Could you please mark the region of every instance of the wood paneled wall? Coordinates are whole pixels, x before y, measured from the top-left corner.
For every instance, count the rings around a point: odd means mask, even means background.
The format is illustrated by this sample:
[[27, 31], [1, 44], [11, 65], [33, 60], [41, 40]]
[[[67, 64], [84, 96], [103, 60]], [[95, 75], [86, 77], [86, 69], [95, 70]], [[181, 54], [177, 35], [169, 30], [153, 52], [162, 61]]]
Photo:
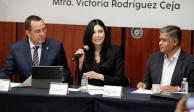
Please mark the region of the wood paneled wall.
[[192, 37], [191, 35], [192, 40], [191, 38], [192, 42], [191, 43], [192, 48], [191, 48], [193, 56], [194, 54], [194, 31], [192, 31]]
[[2, 67], [5, 62], [6, 56], [7, 58], [8, 51], [10, 47], [10, 45], [16, 41], [16, 23], [6, 23], [0, 22], [0, 68]]
[[[159, 50], [158, 44], [159, 40], [159, 29], [143, 29], [144, 33], [142, 38], [138, 39], [134, 39], [131, 35], [131, 28], [109, 27], [109, 29], [111, 37], [112, 44], [120, 45], [120, 47], [122, 43], [124, 47], [125, 70], [125, 74], [131, 81], [131, 86], [135, 88], [137, 83], [142, 80], [146, 65], [147, 60], [150, 54], [154, 52]], [[48, 24], [47, 36], [63, 42], [68, 62], [72, 75], [72, 79], [74, 79], [75, 65], [71, 60], [73, 56], [75, 51], [79, 48], [83, 46], [82, 43], [84, 32], [86, 26], [74, 25], [51, 24]], [[2, 67], [5, 62], [5, 61], [10, 45], [16, 41], [21, 40], [19, 39], [25, 38], [24, 25], [23, 23], [14, 23], [0, 22], [0, 58], [0, 67]], [[193, 51], [194, 46], [192, 45], [191, 44], [193, 40], [193, 35], [192, 31], [183, 31], [182, 48], [189, 53], [192, 49]]]

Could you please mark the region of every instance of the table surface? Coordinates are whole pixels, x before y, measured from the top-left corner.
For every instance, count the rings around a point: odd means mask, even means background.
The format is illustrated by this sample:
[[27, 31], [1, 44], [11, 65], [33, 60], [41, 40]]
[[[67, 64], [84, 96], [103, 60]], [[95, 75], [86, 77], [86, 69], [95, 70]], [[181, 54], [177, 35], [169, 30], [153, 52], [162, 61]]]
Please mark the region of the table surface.
[[134, 89], [126, 87], [122, 89], [122, 97], [118, 98], [102, 97], [102, 95], [90, 95], [86, 93], [71, 91], [66, 96], [62, 96], [50, 95], [48, 94], [49, 90], [49, 89], [26, 88], [12, 88], [12, 90], [8, 92], [1, 92], [0, 95], [1, 103], [0, 101], [0, 106], [1, 110], [4, 110], [1, 112], [27, 112], [25, 111], [32, 112], [38, 111], [45, 112], [99, 112], [105, 112], [109, 111], [114, 112], [134, 112], [132, 111], [139, 112], [156, 112], [154, 111], [161, 112], [173, 112], [175, 108], [177, 101], [162, 99], [158, 100], [156, 99], [152, 99], [150, 95], [143, 94], [139, 94], [131, 93]]

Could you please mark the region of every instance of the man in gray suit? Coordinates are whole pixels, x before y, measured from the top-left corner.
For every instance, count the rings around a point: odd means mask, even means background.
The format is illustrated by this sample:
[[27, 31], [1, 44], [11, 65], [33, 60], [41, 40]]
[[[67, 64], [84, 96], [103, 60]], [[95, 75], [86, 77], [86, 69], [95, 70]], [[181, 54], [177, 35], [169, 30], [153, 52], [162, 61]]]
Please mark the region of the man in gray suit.
[[187, 54], [180, 48], [181, 40], [181, 35], [182, 37], [181, 29], [176, 26], [170, 25], [160, 29], [160, 37], [159, 35], [160, 41], [159, 43], [160, 51], [151, 55], [148, 61], [146, 70], [145, 72], [143, 81], [137, 84], [137, 88], [150, 89], [153, 83], [154, 84], [159, 84], [161, 85], [160, 90], [163, 91], [167, 91], [171, 92], [176, 91], [180, 91], [181, 81], [182, 83], [183, 78], [187, 78], [189, 85], [189, 91], [194, 91], [194, 58], [191, 54]]
[[47, 38], [46, 35], [46, 30], [47, 32], [46, 26], [43, 20], [39, 17], [35, 15], [30, 15], [32, 16], [27, 17], [25, 21], [25, 32], [27, 36], [27, 37], [19, 41], [18, 41], [11, 46], [6, 62], [0, 73], [0, 78], [10, 78], [11, 80], [12, 76], [16, 73], [16, 70], [19, 74], [20, 81], [22, 82], [28, 78], [32, 73], [32, 66], [37, 66], [41, 65], [48, 66], [63, 66], [64, 72], [64, 82], [69, 82], [70, 80], [70, 71], [68, 66], [67, 63], [66, 57], [62, 43], [52, 39]]

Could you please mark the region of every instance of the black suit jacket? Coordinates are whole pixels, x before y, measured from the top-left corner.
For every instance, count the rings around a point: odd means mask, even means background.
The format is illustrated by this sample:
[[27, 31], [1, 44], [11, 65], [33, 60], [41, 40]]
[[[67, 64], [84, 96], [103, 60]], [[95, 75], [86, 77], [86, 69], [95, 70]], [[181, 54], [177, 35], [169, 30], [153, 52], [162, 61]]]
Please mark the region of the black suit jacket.
[[80, 82], [82, 74], [89, 71], [94, 71], [98, 73], [100, 73], [104, 75], [104, 81], [99, 80], [95, 79], [89, 79], [89, 84], [100, 86], [107, 85], [127, 86], [128, 86], [128, 82], [126, 77], [124, 76], [123, 71], [123, 60], [122, 53], [119, 47], [117, 46], [112, 46], [107, 52], [108, 58], [105, 60], [101, 60], [99, 64], [97, 64], [94, 60], [94, 63], [92, 65], [85, 63], [87, 61], [84, 61], [82, 71], [79, 71], [79, 84]]
[[[19, 41], [12, 45], [8, 54], [6, 62], [2, 70], [1, 71], [0, 78], [12, 78], [13, 75], [18, 71], [20, 75], [20, 80], [21, 82], [25, 80], [31, 75], [32, 71], [32, 59], [30, 47], [28, 38], [26, 38], [24, 39]], [[47, 38], [43, 44], [42, 45], [41, 57], [40, 61], [40, 65], [49, 66], [63, 66], [64, 70], [64, 81], [66, 82], [68, 81], [70, 76], [70, 72], [68, 67], [64, 50], [62, 43], [59, 42], [51, 39]]]
[[[194, 91], [194, 57], [192, 55], [188, 54], [181, 50], [180, 54], [177, 61], [173, 74], [171, 81], [171, 86], [181, 86], [181, 83], [184, 77], [187, 78], [189, 85], [189, 91]], [[150, 57], [148, 61], [146, 70], [144, 76], [144, 80], [142, 81], [146, 83], [146, 88], [149, 89], [151, 88], [152, 84], [160, 84], [161, 80], [163, 66], [164, 58], [164, 54], [160, 52], [157, 52], [150, 56]]]

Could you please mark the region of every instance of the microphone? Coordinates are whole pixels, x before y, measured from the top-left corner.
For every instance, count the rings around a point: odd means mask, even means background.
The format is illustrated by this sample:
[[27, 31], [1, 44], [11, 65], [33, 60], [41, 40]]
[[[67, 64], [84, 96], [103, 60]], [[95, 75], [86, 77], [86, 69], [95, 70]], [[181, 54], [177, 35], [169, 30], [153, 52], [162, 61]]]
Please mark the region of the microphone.
[[[75, 54], [72, 60], [73, 61], [78, 60], [82, 54]], [[85, 52], [89, 50], [89, 46], [87, 45], [83, 45], [85, 46], [81, 48], [85, 51], [83, 52]]]

